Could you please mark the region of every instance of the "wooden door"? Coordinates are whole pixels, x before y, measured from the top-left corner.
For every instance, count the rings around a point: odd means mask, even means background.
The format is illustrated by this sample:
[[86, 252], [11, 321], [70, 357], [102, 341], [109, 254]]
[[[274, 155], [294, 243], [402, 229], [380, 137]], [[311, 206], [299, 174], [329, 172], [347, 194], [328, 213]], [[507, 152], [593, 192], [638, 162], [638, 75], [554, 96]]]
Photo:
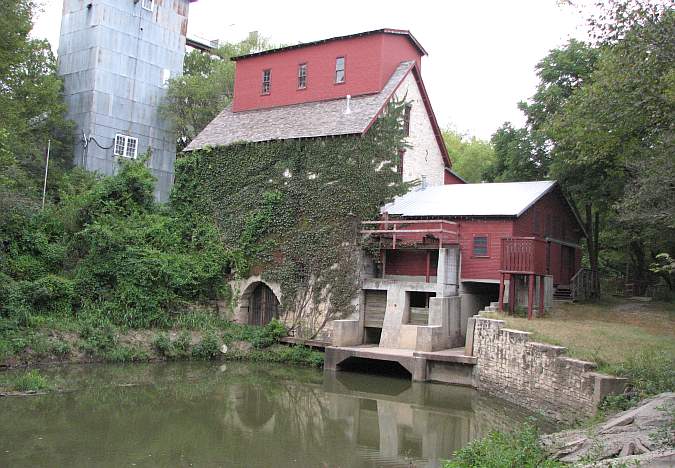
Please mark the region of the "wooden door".
[[249, 310], [249, 324], [254, 325], [265, 325], [270, 322], [273, 318], [278, 318], [279, 301], [273, 291], [267, 286], [267, 285], [260, 283], [251, 294]]
[[561, 248], [561, 273], [560, 284], [569, 285], [571, 279], [574, 274], [575, 256], [575, 249], [571, 247], [562, 245]]

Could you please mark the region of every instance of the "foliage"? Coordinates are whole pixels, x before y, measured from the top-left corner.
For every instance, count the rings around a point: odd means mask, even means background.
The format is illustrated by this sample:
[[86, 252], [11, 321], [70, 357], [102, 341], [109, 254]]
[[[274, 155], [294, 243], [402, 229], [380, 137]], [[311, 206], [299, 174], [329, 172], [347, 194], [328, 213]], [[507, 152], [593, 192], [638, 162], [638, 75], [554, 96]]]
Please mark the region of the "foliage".
[[18, 209], [11, 210], [0, 222], [0, 231], [5, 247], [0, 266], [4, 280], [0, 290], [0, 313], [26, 321], [31, 316], [74, 315], [104, 315], [114, 324], [129, 327], [165, 326], [174, 320], [173, 311], [182, 307], [184, 303], [216, 298], [224, 282], [230, 255], [224, 250], [217, 228], [207, 220], [188, 214], [179, 216], [167, 207], [156, 205], [153, 199], [153, 178], [141, 160], [122, 165], [118, 174], [95, 182], [84, 193], [64, 198], [60, 204], [40, 213]]
[[51, 388], [49, 381], [36, 370], [34, 369], [21, 374], [12, 383], [11, 388], [16, 391], [24, 392], [29, 391], [33, 391], [46, 390]]
[[530, 132], [526, 128], [517, 129], [507, 122], [502, 125], [492, 136], [491, 141], [495, 153], [494, 163], [486, 168], [483, 175], [484, 179], [491, 182], [503, 182], [541, 180], [546, 177], [547, 166], [546, 155], [542, 149], [542, 145], [537, 143]]
[[324, 361], [324, 357], [323, 353], [315, 351], [303, 346], [276, 346], [264, 349], [253, 349], [247, 352], [229, 352], [225, 357], [226, 359], [233, 360], [245, 359], [250, 361], [259, 362], [269, 362], [298, 365], [312, 367], [322, 367]]
[[229, 59], [236, 56], [272, 48], [267, 40], [253, 32], [248, 38], [238, 43], [225, 43], [209, 54], [194, 49], [186, 55], [183, 75], [170, 80], [165, 101], [160, 112], [172, 122], [178, 135], [177, 148], [179, 152], [219, 113], [230, 104], [234, 90], [235, 63]]
[[220, 341], [214, 332], [207, 332], [202, 338], [202, 340], [192, 349], [192, 356], [197, 359], [207, 360], [211, 360], [220, 355]]
[[504, 432], [494, 431], [484, 438], [473, 441], [455, 453], [452, 460], [445, 462], [444, 468], [554, 468], [566, 466], [562, 463], [548, 459], [545, 452], [540, 445], [538, 432], [534, 426], [527, 424], [512, 432]]
[[279, 342], [280, 338], [287, 336], [288, 332], [284, 324], [277, 320], [273, 320], [261, 327], [257, 326], [230, 324], [224, 334], [224, 341], [229, 344], [234, 341], [245, 341], [250, 343], [254, 348], [259, 349], [267, 348]]
[[66, 120], [66, 108], [62, 96], [62, 82], [57, 73], [56, 60], [46, 40], [29, 39], [28, 34], [32, 26], [32, 16], [35, 6], [33, 0], [9, 0], [0, 3], [0, 107], [2, 111], [0, 115], [0, 207], [29, 205], [40, 198], [44, 171], [44, 156], [48, 140], [52, 141], [50, 163], [51, 167], [48, 186], [52, 187], [63, 175], [63, 169], [68, 167], [72, 152], [72, 124]]
[[254, 144], [240, 144], [194, 151], [177, 161], [176, 184], [171, 201], [179, 212], [188, 212], [214, 218], [221, 231], [225, 248], [235, 253], [233, 261], [237, 275], [244, 276], [251, 265], [263, 271], [263, 278], [281, 283], [282, 309], [285, 321], [302, 336], [314, 336], [327, 321], [345, 316], [352, 312], [352, 300], [357, 290], [358, 222], [375, 218], [381, 205], [410, 188], [393, 169], [403, 140], [401, 124], [403, 103], [394, 103], [365, 136], [279, 141]]
[[628, 378], [632, 391], [632, 395], [635, 402], [654, 395], [665, 392], [671, 392], [675, 391], [675, 369], [673, 368], [672, 355], [652, 349], [635, 354], [636, 355], [630, 357], [623, 363], [617, 366], [613, 369], [613, 373]]
[[488, 168], [494, 164], [495, 157], [494, 150], [489, 142], [484, 141], [474, 137], [468, 138], [452, 130], [448, 129], [443, 131], [443, 138], [453, 163], [453, 170], [469, 183], [477, 183], [484, 180], [484, 175]]

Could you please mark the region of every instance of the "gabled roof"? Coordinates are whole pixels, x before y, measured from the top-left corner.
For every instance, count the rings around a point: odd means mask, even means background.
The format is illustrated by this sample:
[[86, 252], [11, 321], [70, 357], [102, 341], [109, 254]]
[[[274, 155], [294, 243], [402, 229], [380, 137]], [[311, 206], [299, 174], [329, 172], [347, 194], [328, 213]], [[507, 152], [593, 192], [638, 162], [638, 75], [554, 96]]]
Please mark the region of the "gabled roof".
[[295, 49], [322, 44], [330, 42], [377, 34], [383, 34], [402, 35], [406, 36], [416, 49], [424, 56], [428, 55], [426, 51], [413, 35], [407, 30], [403, 30], [387, 28], [380, 29], [353, 34], [341, 36], [287, 46], [274, 49], [236, 56], [230, 59], [234, 61], [259, 56]]
[[445, 165], [449, 167], [450, 162], [442, 136], [414, 61], [402, 62], [395, 70], [382, 90], [378, 93], [352, 97], [350, 103], [350, 113], [345, 113], [347, 106], [345, 98], [322, 101], [316, 101], [277, 107], [234, 112], [229, 107], [224, 110], [186, 147], [185, 151], [197, 150], [207, 146], [224, 146], [241, 142], [253, 143], [267, 141], [345, 135], [363, 134], [368, 131], [408, 74], [412, 72], [418, 85], [428, 113], [438, 145], [443, 155]]
[[412, 192], [397, 198], [393, 202], [386, 205], [382, 210], [392, 215], [398, 215], [408, 217], [456, 217], [485, 216], [518, 217], [542, 197], [553, 189], [556, 185], [556, 181], [537, 181], [533, 182], [463, 184], [454, 184], [430, 187]]

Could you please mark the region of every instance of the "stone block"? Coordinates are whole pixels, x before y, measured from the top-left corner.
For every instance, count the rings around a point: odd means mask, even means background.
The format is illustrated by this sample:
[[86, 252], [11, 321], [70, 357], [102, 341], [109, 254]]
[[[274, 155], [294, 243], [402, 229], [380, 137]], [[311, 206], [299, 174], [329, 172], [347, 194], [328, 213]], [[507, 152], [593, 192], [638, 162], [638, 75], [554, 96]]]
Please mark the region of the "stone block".
[[332, 323], [333, 334], [332, 341], [333, 346], [343, 347], [346, 346], [352, 346], [362, 344], [363, 336], [363, 329], [359, 320], [334, 320]]

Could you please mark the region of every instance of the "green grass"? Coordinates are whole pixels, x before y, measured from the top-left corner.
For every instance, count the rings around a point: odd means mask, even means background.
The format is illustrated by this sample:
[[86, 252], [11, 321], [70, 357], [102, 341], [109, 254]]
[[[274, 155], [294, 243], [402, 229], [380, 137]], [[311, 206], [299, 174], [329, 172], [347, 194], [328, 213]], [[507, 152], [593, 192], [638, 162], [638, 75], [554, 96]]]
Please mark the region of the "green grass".
[[10, 382], [8, 386], [11, 390], [22, 392], [33, 391], [47, 390], [51, 388], [50, 382], [35, 369], [21, 374]]
[[454, 453], [452, 459], [444, 463], [443, 468], [562, 468], [566, 465], [557, 461], [549, 460], [539, 441], [539, 435], [536, 429], [530, 425], [525, 425], [511, 432], [491, 432], [488, 436], [471, 442], [465, 447]]

